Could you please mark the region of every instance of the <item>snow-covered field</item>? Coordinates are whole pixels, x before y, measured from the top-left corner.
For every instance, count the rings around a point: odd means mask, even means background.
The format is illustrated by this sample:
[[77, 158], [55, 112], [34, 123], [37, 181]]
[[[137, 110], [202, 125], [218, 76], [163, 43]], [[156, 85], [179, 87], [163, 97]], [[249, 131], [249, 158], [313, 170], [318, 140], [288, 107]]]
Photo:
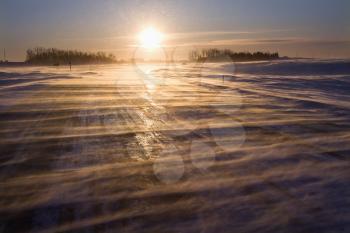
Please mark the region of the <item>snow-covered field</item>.
[[350, 61], [286, 60], [284, 61], [231, 64], [109, 65], [73, 67], [72, 71], [64, 67], [0, 67], [0, 232], [221, 232], [268, 232], [337, 233], [350, 232]]

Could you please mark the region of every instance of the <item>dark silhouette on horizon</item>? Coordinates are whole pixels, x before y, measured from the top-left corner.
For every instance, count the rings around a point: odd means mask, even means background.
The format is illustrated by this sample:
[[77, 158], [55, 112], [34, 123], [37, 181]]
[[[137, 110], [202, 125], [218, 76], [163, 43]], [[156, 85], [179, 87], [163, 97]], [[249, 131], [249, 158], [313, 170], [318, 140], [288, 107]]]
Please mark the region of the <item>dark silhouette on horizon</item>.
[[76, 64], [74, 65], [85, 64], [91, 64], [115, 63], [117, 58], [112, 54], [107, 54], [103, 52], [91, 53], [93, 52], [85, 52], [74, 50], [63, 50], [52, 48], [46, 48], [38, 47], [36, 48], [27, 50], [26, 58], [25, 62], [29, 64], [42, 65], [69, 65]]
[[226, 60], [229, 59], [232, 61], [249, 61], [268, 60], [279, 59], [279, 54], [277, 53], [261, 52], [256, 52], [252, 53], [248, 52], [234, 52], [228, 49], [220, 50], [221, 49], [211, 48], [209, 49], [204, 49], [200, 51], [191, 51], [189, 55], [189, 60], [192, 61], [197, 61], [201, 62], [205, 61], [214, 62], [221, 62]]

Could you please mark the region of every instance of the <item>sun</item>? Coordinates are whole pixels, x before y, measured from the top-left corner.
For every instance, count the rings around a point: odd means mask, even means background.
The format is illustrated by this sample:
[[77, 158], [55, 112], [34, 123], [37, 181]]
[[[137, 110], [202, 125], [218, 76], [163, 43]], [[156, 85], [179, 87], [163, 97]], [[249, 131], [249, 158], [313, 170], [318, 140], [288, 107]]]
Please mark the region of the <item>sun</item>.
[[139, 41], [141, 46], [148, 49], [151, 49], [160, 47], [163, 39], [163, 34], [152, 27], [149, 27], [142, 31], [139, 35]]

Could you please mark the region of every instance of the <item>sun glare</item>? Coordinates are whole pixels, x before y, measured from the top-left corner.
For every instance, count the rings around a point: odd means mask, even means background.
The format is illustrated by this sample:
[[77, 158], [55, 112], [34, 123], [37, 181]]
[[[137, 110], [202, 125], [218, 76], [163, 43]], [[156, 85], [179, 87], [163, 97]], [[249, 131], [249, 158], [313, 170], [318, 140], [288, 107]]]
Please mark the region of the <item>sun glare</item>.
[[139, 37], [140, 45], [145, 48], [150, 49], [157, 48], [161, 46], [161, 43], [163, 39], [163, 34], [151, 27], [149, 27], [141, 32], [139, 35]]

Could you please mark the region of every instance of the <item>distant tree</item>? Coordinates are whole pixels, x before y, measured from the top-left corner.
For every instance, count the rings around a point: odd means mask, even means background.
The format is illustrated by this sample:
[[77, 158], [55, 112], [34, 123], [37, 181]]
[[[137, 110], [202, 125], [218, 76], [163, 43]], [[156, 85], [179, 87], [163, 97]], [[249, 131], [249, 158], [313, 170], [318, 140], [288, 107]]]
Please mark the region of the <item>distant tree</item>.
[[189, 56], [190, 61], [207, 61], [218, 62], [227, 60], [227, 58], [231, 59], [233, 61], [246, 61], [267, 60], [278, 59], [280, 54], [276, 53], [262, 52], [256, 52], [252, 53], [248, 52], [234, 52], [228, 49], [220, 50], [215, 48], [212, 48], [208, 49], [204, 49], [200, 51], [190, 51]]
[[107, 54], [103, 52], [99, 52], [95, 53], [78, 51], [74, 50], [62, 50], [54, 48], [47, 48], [37, 47], [33, 49], [28, 49], [26, 53], [26, 62], [32, 64], [48, 65], [61, 64], [80, 64], [103, 63], [112, 63], [116, 62], [116, 57], [112, 54]]

